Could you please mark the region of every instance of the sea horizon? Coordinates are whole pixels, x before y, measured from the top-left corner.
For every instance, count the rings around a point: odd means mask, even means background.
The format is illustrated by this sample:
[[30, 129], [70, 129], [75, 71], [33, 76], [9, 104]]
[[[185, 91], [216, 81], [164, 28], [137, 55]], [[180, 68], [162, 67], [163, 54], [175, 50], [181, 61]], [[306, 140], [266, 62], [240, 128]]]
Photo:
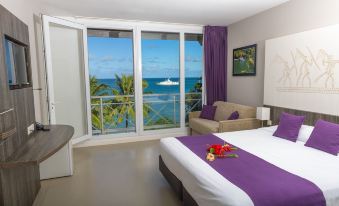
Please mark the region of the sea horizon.
[[[170, 77], [159, 77], [155, 78], [154, 77], [150, 78], [143, 78], [143, 80], [147, 80], [148, 86], [145, 90], [145, 92], [150, 92], [154, 94], [167, 94], [180, 93], [180, 85], [170, 85], [172, 86], [157, 85], [162, 81], [166, 80]], [[201, 77], [186, 77], [185, 80], [185, 92], [187, 93], [193, 90], [195, 86], [195, 84], [201, 81]], [[101, 79], [97, 78], [98, 82], [104, 84], [108, 85], [111, 88], [119, 88], [115, 84], [116, 79], [114, 78], [103, 78]], [[180, 78], [170, 78], [170, 80], [175, 82], [179, 82]]]

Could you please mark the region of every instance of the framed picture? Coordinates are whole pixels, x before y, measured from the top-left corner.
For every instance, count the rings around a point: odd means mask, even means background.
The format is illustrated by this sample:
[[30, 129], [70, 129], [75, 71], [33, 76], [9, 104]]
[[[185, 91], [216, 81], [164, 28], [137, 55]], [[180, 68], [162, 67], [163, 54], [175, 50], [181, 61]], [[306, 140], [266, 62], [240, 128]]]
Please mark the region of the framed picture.
[[248, 46], [239, 48], [233, 50], [233, 76], [255, 76], [256, 74], [256, 60], [257, 46], [256, 44]]

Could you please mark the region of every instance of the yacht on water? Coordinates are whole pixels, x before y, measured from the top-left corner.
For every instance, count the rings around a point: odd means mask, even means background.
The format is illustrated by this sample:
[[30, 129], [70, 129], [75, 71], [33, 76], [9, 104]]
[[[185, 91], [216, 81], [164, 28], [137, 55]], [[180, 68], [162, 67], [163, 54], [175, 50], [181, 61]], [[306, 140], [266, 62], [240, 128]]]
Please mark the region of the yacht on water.
[[170, 80], [170, 78], [167, 79], [167, 80], [157, 83], [157, 85], [168, 86], [179, 85], [179, 82], [175, 82]]

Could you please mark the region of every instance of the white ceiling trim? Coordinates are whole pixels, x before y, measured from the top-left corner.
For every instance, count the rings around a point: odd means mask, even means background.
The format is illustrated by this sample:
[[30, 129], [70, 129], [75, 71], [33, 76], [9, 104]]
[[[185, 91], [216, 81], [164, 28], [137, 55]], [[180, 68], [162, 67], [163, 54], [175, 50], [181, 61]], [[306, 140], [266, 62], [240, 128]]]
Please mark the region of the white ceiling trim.
[[203, 33], [203, 25], [186, 24], [174, 23], [159, 22], [145, 21], [130, 20], [114, 19], [105, 18], [87, 17], [64, 17], [60, 16], [60, 18], [74, 22], [84, 25], [89, 28], [113, 29], [124, 29], [131, 30], [137, 27], [144, 31], [154, 31], [175, 32], [196, 33]]
[[147, 21], [158, 22], [169, 22], [199, 25], [217, 25], [226, 26], [264, 11], [289, 1], [290, 0], [70, 0], [35, 0], [40, 3], [40, 7], [43, 13], [55, 16], [80, 16], [116, 19]]

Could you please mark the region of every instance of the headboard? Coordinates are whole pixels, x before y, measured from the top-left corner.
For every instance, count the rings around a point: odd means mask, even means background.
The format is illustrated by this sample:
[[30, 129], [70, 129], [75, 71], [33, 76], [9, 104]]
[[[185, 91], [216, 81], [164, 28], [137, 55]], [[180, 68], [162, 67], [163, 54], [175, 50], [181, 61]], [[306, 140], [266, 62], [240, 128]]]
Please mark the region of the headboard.
[[286, 112], [291, 114], [300, 115], [304, 115], [305, 117], [305, 119], [304, 124], [313, 126], [315, 122], [319, 119], [322, 119], [330, 122], [337, 123], [339, 124], [339, 116], [330, 115], [312, 112], [305, 111], [293, 109], [284, 108], [280, 107], [265, 105], [265, 107], [269, 107], [271, 109], [270, 114], [271, 115], [270, 117], [273, 124], [274, 125], [278, 124], [280, 115], [282, 112]]

